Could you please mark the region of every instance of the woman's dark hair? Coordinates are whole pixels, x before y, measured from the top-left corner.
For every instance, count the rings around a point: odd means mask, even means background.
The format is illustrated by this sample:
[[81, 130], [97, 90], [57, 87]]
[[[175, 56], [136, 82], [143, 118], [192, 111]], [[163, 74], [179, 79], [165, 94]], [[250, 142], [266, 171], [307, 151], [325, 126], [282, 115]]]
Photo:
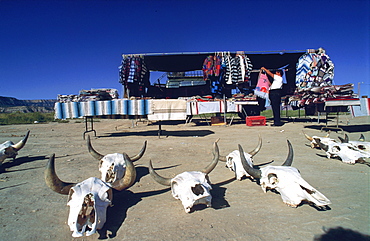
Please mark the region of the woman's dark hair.
[[276, 72], [280, 73], [281, 76], [283, 76], [283, 71], [279, 69], [275, 71], [276, 74]]

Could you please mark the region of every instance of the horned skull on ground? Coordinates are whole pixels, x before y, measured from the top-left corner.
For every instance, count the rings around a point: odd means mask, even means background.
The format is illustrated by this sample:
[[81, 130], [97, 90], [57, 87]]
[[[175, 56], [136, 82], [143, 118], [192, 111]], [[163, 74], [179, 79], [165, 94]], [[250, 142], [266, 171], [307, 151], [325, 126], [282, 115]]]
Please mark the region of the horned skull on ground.
[[4, 143], [0, 144], [0, 164], [2, 164], [5, 160], [7, 158], [11, 158], [15, 159], [18, 154], [18, 151], [22, 149], [25, 145], [28, 139], [30, 131], [27, 131], [27, 132], [24, 138], [17, 143], [15, 144], [11, 141], [5, 141]]
[[[117, 185], [124, 175], [126, 167], [126, 162], [128, 161], [123, 154], [117, 153], [103, 155], [96, 151], [91, 145], [90, 136], [87, 136], [87, 145], [89, 153], [96, 159], [99, 161], [99, 170], [101, 174], [101, 179], [106, 182], [114, 188], [118, 190]], [[138, 160], [144, 155], [147, 144], [146, 140], [142, 148], [138, 154], [129, 158], [133, 162]]]
[[[58, 193], [68, 195], [68, 201], [67, 205], [70, 207], [68, 219], [68, 223], [73, 237], [80, 237], [84, 235], [84, 233], [88, 236], [94, 234], [97, 230], [102, 228], [106, 221], [106, 208], [112, 204], [113, 195], [112, 188], [105, 182], [95, 177], [91, 177], [79, 183], [69, 183], [61, 181], [57, 175], [55, 169], [55, 153], [50, 158], [44, 173], [45, 181], [49, 188]], [[132, 162], [128, 160], [126, 167], [124, 178], [120, 180], [119, 185], [117, 182], [118, 190], [122, 190], [130, 187], [134, 182], [136, 178], [136, 171]], [[126, 157], [129, 160], [129, 158], [125, 153]]]
[[362, 163], [366, 163], [365, 158], [370, 158], [370, 153], [368, 153], [357, 148], [351, 144], [350, 143], [346, 143], [328, 142], [328, 144], [320, 143], [322, 142], [318, 139], [315, 140], [319, 143], [321, 149], [325, 151], [328, 159], [333, 158], [339, 158], [343, 162], [349, 164]]
[[210, 192], [212, 188], [208, 175], [216, 166], [218, 162], [219, 158], [219, 152], [218, 147], [216, 141], [214, 144], [214, 149], [213, 153], [214, 157], [212, 161], [204, 170], [200, 171], [196, 171], [184, 172], [178, 175], [173, 178], [165, 178], [159, 175], [153, 168], [151, 160], [150, 159], [149, 166], [149, 170], [150, 174], [154, 180], [160, 184], [167, 186], [171, 186], [172, 196], [176, 199], [182, 200], [181, 201], [186, 213], [191, 212], [191, 208], [195, 205], [200, 204], [204, 204], [210, 208], [212, 197]]
[[[267, 166], [260, 169], [257, 169], [250, 166], [243, 155], [241, 155], [242, 163], [245, 170], [254, 178], [258, 180], [264, 192], [266, 192], [269, 188], [279, 192], [284, 203], [292, 207], [296, 207], [304, 201], [307, 201], [313, 203], [318, 206], [325, 206], [331, 204], [330, 200], [328, 199], [304, 180], [297, 169], [291, 166], [293, 159], [293, 149], [291, 144], [288, 139], [289, 154], [285, 162], [280, 166]], [[239, 144], [239, 149], [240, 153], [244, 153], [242, 148]]]
[[320, 148], [319, 143], [315, 140], [318, 139], [319, 139], [321, 143], [327, 144], [331, 141], [337, 142], [336, 141], [336, 140], [329, 137], [330, 133], [328, 133], [325, 137], [313, 136], [312, 137], [308, 135], [305, 133], [304, 132], [305, 137], [310, 141], [311, 148]]
[[[231, 171], [235, 173], [235, 175], [236, 179], [240, 181], [244, 176], [249, 177], [251, 176], [244, 170], [241, 160], [239, 150], [234, 150], [233, 152], [229, 153], [226, 157], [224, 156], [220, 156], [220, 161], [226, 162], [226, 167]], [[259, 138], [259, 142], [256, 148], [250, 152], [248, 153], [244, 153], [245, 158], [249, 165], [253, 167], [253, 157], [258, 153], [261, 148], [262, 144], [262, 140], [260, 135]]]

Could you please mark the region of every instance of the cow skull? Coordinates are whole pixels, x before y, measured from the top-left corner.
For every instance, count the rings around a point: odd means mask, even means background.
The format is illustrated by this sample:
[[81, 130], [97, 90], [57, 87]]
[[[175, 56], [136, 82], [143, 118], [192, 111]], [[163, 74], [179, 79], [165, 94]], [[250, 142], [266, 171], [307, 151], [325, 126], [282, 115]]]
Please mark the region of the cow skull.
[[[68, 195], [68, 202], [67, 204], [70, 208], [68, 222], [73, 237], [81, 237], [85, 232], [87, 236], [94, 234], [97, 230], [102, 228], [106, 220], [106, 208], [112, 204], [113, 194], [111, 187], [101, 180], [95, 177], [91, 177], [79, 183], [67, 183], [60, 180], [55, 171], [55, 153], [50, 158], [44, 173], [45, 181], [49, 188], [58, 193]], [[127, 162], [126, 171], [124, 178], [120, 180], [120, 189], [122, 190], [131, 186], [135, 180], [136, 176], [135, 168], [131, 162]]]
[[326, 153], [328, 159], [337, 157], [341, 159], [344, 163], [350, 164], [361, 163], [366, 163], [365, 158], [370, 158], [370, 154], [355, 147], [349, 143], [344, 143], [330, 142], [327, 144], [321, 143], [319, 139], [315, 139], [319, 144], [321, 149], [323, 149]]
[[[235, 172], [236, 179], [240, 181], [241, 180], [243, 176], [250, 177], [250, 176], [244, 169], [241, 160], [239, 150], [234, 150], [233, 152], [229, 153], [226, 157], [224, 156], [220, 156], [220, 161], [226, 161], [226, 166], [230, 171]], [[259, 142], [256, 148], [250, 152], [248, 153], [244, 153], [245, 158], [249, 165], [253, 167], [253, 157], [258, 153], [261, 148], [262, 144], [262, 140], [260, 136], [259, 137]]]
[[[331, 204], [330, 200], [328, 199], [304, 180], [297, 169], [291, 166], [293, 159], [293, 149], [291, 144], [288, 140], [289, 153], [285, 162], [280, 166], [267, 166], [260, 169], [257, 169], [250, 166], [243, 155], [241, 155], [242, 163], [244, 168], [250, 175], [256, 179], [258, 179], [263, 191], [266, 193], [267, 189], [275, 190], [279, 192], [284, 203], [292, 207], [296, 207], [302, 203], [302, 201], [307, 201], [315, 204], [318, 206], [323, 206]], [[240, 153], [244, 153], [242, 148], [239, 144], [239, 149]]]
[[95, 159], [99, 160], [99, 170], [101, 174], [101, 179], [106, 182], [114, 188], [117, 189], [116, 184], [123, 178], [128, 160], [133, 162], [139, 160], [144, 154], [146, 149], [147, 141], [145, 141], [143, 146], [141, 150], [137, 155], [133, 156], [128, 159], [123, 154], [117, 153], [103, 155], [97, 152], [91, 145], [90, 136], [87, 136], [87, 144], [89, 152]]
[[345, 138], [338, 137], [341, 141], [341, 143], [348, 143], [355, 147], [357, 149], [370, 154], [370, 142], [366, 142], [364, 137], [362, 133], [358, 141], [350, 141], [348, 136], [349, 135], [345, 134]]
[[178, 175], [173, 178], [164, 178], [154, 171], [151, 160], [150, 159], [149, 166], [149, 170], [150, 174], [154, 180], [160, 184], [167, 186], [171, 186], [172, 196], [176, 199], [181, 200], [181, 201], [186, 213], [189, 213], [194, 205], [200, 204], [204, 204], [208, 207], [210, 207], [212, 198], [210, 191], [212, 189], [211, 184], [209, 180], [208, 174], [216, 167], [219, 157], [219, 152], [218, 148], [217, 143], [214, 143], [214, 157], [212, 161], [204, 170], [200, 171], [196, 171], [184, 172]]
[[328, 133], [325, 137], [313, 136], [311, 137], [305, 133], [304, 132], [305, 137], [310, 141], [311, 141], [310, 146], [311, 144], [311, 148], [320, 148], [319, 143], [317, 143], [316, 139], [319, 139], [321, 143], [327, 144], [331, 141], [334, 141], [335, 143], [335, 139], [330, 138], [329, 136], [330, 134]]
[[25, 145], [29, 136], [30, 131], [27, 131], [27, 132], [24, 138], [16, 144], [15, 144], [11, 141], [5, 141], [4, 143], [0, 144], [0, 165], [7, 158], [11, 158], [15, 159], [18, 154], [18, 151], [22, 149]]

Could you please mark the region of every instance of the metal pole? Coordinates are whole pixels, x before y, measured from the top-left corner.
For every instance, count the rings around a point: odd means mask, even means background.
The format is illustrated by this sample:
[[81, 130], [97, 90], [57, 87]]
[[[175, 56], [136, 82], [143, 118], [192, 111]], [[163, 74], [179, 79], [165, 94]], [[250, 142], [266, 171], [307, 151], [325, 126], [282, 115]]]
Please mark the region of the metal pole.
[[360, 86], [361, 82], [358, 82], [358, 97], [361, 98], [360, 91]]

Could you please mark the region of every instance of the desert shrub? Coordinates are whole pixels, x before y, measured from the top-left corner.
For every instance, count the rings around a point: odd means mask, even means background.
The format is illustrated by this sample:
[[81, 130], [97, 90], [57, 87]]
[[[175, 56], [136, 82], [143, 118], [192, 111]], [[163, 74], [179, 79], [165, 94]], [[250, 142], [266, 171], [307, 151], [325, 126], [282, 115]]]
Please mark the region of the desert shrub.
[[37, 122], [38, 123], [45, 123], [54, 121], [54, 113], [44, 113], [38, 112], [26, 113], [17, 112], [13, 113], [1, 113], [0, 116], [0, 125], [24, 124], [29, 124]]

